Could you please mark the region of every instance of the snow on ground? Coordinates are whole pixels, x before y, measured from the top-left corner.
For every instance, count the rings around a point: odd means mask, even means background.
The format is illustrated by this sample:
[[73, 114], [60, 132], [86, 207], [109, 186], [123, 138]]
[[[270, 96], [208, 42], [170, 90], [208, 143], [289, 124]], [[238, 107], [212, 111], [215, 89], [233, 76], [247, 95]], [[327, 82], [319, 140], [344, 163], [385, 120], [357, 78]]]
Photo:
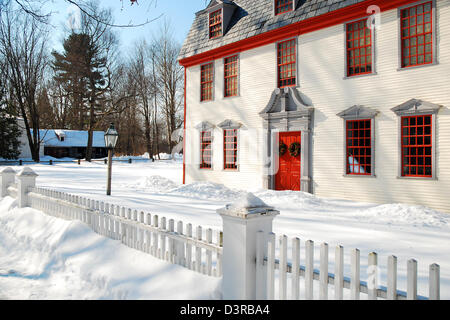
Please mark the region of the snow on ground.
[[90, 299], [150, 299], [154, 300], [165, 299], [220, 299], [220, 279], [212, 278], [192, 272], [179, 266], [167, 263], [140, 252], [121, 245], [120, 241], [114, 241], [97, 235], [87, 226], [80, 222], [71, 222], [51, 217], [30, 208], [18, 209], [14, 199], [8, 197], [0, 201], [0, 299], [79, 300]]
[[[419, 295], [428, 295], [428, 266], [435, 262], [441, 265], [441, 297], [450, 300], [450, 257], [448, 253], [450, 242], [450, 215], [424, 207], [401, 204], [380, 205], [332, 199], [322, 199], [306, 193], [289, 191], [279, 192], [267, 190], [250, 190], [265, 203], [278, 209], [281, 213], [274, 221], [274, 232], [292, 237], [298, 237], [303, 241], [314, 240], [316, 245], [315, 262], [318, 269], [320, 243], [327, 242], [330, 246], [330, 272], [334, 272], [334, 246], [343, 245], [345, 249], [346, 275], [350, 275], [349, 262], [351, 248], [361, 249], [361, 275], [364, 280], [367, 264], [367, 255], [374, 250], [379, 254], [381, 285], [385, 285], [385, 278], [387, 257], [392, 254], [398, 257], [399, 289], [406, 290], [406, 261], [413, 257], [419, 262]], [[88, 197], [182, 221], [207, 228], [221, 229], [222, 220], [215, 210], [234, 201], [243, 194], [243, 190], [232, 190], [222, 185], [205, 182], [200, 182], [189, 185], [182, 185], [182, 165], [180, 161], [167, 160], [154, 162], [146, 161], [127, 163], [114, 163], [113, 172], [112, 197], [106, 197], [106, 166], [101, 163], [65, 163], [53, 165], [32, 165], [33, 169], [39, 174], [37, 185]], [[82, 278], [91, 294], [82, 292], [83, 283], [79, 285], [80, 293], [73, 287], [72, 294], [91, 299], [104, 298], [154, 298], [151, 293], [146, 292], [141, 281], [136, 281], [136, 288], [128, 281], [125, 289], [115, 284], [120, 282], [111, 270], [125, 263], [118, 254], [115, 261], [100, 259], [106, 255], [100, 254], [94, 263], [83, 264], [89, 260], [74, 255], [79, 263], [72, 276], [80, 270], [89, 270], [75, 276]], [[98, 236], [87, 232], [73, 239], [84, 239], [71, 242], [74, 248], [80, 242], [85, 249], [74, 250], [96, 257], [95, 250], [87, 249], [95, 240], [83, 240], [93, 238], [105, 242], [98, 245], [99, 251], [106, 245], [105, 251], [120, 252], [124, 256], [132, 255], [138, 259], [148, 259], [151, 263], [134, 263], [132, 267], [152, 273], [153, 267], [162, 262]], [[13, 282], [21, 278], [1, 276], [6, 271], [13, 270], [19, 274], [17, 264], [20, 257], [30, 250], [29, 257], [39, 257], [26, 240], [15, 256], [0, 253], [0, 298], [4, 289], [4, 279]], [[53, 254], [59, 254], [70, 243], [66, 240], [54, 243], [54, 251], [48, 250], [42, 255], [50, 257], [41, 261], [37, 259], [26, 264], [38, 269], [33, 273], [39, 280], [42, 274], [36, 265], [46, 265], [46, 261], [55, 260], [54, 266], [67, 260], [54, 258]], [[8, 246], [3, 246], [3, 238], [16, 237], [12, 228], [2, 228], [11, 216], [11, 211], [4, 212], [0, 207], [0, 251], [9, 252]], [[197, 294], [201, 298], [217, 297], [216, 284], [209, 278], [204, 281], [206, 291], [188, 293], [193, 289], [186, 286], [186, 294]], [[47, 273], [47, 277], [56, 276], [67, 277], [68, 267]], [[44, 233], [42, 228], [41, 245], [57, 236], [50, 232]], [[95, 272], [91, 273], [95, 264], [108, 265]], [[184, 270], [188, 275], [186, 281], [200, 276]], [[179, 281], [182, 277], [173, 277], [174, 285], [184, 286]], [[54, 283], [47, 278], [42, 284], [42, 288]], [[95, 285], [101, 283], [96, 276], [108, 284], [101, 288]], [[37, 215], [30, 209], [25, 209], [28, 216]], [[49, 224], [68, 223], [50, 219]], [[165, 298], [171, 299], [168, 289]], [[184, 290], [175, 290], [176, 295]], [[17, 171], [21, 167], [12, 167]], [[64, 295], [62, 289], [58, 294]], [[165, 266], [175, 269], [179, 267]]]

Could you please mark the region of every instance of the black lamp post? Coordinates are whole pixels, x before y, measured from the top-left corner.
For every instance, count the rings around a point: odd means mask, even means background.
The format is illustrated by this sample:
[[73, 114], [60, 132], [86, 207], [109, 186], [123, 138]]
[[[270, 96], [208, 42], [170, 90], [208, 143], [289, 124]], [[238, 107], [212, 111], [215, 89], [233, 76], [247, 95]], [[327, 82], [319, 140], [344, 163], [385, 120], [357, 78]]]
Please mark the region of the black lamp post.
[[107, 190], [107, 195], [110, 196], [111, 194], [111, 186], [112, 164], [112, 160], [113, 150], [115, 147], [118, 140], [118, 133], [116, 129], [115, 128], [113, 123], [112, 122], [104, 137], [105, 141], [105, 145], [108, 150], [108, 169]]

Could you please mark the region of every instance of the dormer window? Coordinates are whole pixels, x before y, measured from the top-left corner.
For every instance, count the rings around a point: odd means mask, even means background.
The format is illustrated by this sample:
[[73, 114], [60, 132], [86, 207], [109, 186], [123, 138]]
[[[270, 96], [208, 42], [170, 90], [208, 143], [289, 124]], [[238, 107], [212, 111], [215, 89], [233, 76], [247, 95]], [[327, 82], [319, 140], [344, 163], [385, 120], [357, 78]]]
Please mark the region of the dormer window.
[[65, 140], [66, 133], [64, 131], [60, 130], [55, 130], [55, 134], [57, 138], [60, 142], [64, 142]]
[[216, 1], [211, 1], [210, 5], [206, 8], [206, 12], [208, 21], [208, 29], [209, 39], [216, 39], [224, 36], [235, 11], [238, 7], [235, 3], [229, 0], [214, 0]]
[[275, 0], [275, 15], [279, 15], [288, 12], [293, 11], [293, 8], [294, 0]]
[[210, 39], [214, 39], [219, 37], [222, 36], [222, 9], [219, 9], [209, 14], [209, 37]]

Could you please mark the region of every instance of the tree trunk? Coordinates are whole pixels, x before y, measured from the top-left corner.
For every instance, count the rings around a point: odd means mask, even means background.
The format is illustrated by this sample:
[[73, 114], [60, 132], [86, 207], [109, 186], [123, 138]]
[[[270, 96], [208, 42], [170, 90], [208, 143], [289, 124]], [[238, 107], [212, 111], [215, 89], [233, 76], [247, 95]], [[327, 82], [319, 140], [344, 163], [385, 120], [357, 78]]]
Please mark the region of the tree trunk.
[[146, 148], [149, 155], [149, 158], [153, 160], [153, 148], [151, 136], [151, 119], [147, 116], [145, 120], [145, 134], [144, 132], [146, 143]]
[[157, 109], [156, 98], [156, 94], [155, 97], [155, 104], [154, 111], [155, 109], [154, 122], [154, 134], [155, 140], [154, 138], [156, 148], [155, 148], [157, 153], [158, 159], [159, 160], [161, 160], [160, 156], [159, 139], [159, 132], [157, 120]]
[[93, 136], [93, 131], [95, 124], [95, 109], [94, 107], [95, 103], [94, 99], [91, 99], [90, 104], [90, 119], [88, 131], [88, 142], [86, 152], [86, 161], [91, 162], [92, 158], [92, 154]]

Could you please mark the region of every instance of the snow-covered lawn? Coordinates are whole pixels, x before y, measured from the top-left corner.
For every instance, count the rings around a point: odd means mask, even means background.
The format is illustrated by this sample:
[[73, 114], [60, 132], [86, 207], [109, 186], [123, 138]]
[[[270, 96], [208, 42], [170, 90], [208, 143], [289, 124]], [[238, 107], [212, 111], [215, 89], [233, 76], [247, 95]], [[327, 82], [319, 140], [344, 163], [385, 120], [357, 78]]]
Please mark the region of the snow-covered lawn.
[[[179, 267], [165, 263], [97, 235], [78, 222], [68, 222], [49, 217], [30, 209], [17, 210], [11, 202], [12, 198], [4, 198], [0, 204], [0, 298], [85, 299], [213, 299], [219, 297], [220, 280], [199, 275]], [[441, 298], [450, 300], [450, 215], [427, 208], [400, 204], [381, 205], [320, 198], [300, 192], [279, 192], [263, 190], [249, 190], [268, 204], [277, 208], [282, 213], [274, 221], [274, 232], [306, 240], [314, 240], [316, 245], [315, 263], [318, 268], [320, 242], [327, 242], [330, 246], [330, 262], [334, 260], [334, 246], [343, 245], [345, 249], [345, 262], [349, 267], [350, 249], [358, 247], [361, 251], [361, 275], [364, 280], [368, 253], [374, 251], [378, 253], [381, 277], [380, 284], [384, 286], [387, 257], [392, 254], [398, 256], [399, 268], [399, 289], [406, 290], [406, 261], [414, 257], [419, 263], [419, 295], [428, 295], [427, 277], [429, 265], [435, 262], [441, 265]], [[215, 210], [233, 201], [242, 194], [242, 190], [231, 190], [223, 186], [209, 183], [182, 184], [182, 162], [169, 160], [154, 162], [113, 163], [113, 197], [105, 196], [106, 166], [100, 163], [33, 165], [33, 169], [39, 174], [36, 185], [109, 202], [213, 229], [221, 229], [222, 220]], [[330, 263], [330, 273], [334, 270]], [[348, 276], [350, 269], [344, 270]]]

